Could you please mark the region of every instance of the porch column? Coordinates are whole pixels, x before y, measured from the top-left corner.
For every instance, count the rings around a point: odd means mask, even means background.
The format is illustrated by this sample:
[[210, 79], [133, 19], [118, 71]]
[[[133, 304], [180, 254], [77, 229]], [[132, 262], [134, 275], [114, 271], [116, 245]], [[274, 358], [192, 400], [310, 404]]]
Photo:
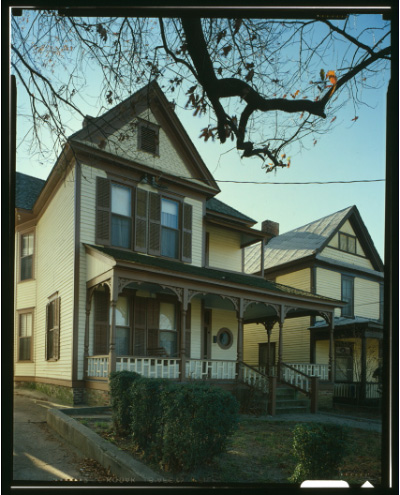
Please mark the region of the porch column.
[[236, 315], [238, 324], [237, 351], [237, 377], [240, 381], [242, 378], [242, 368], [240, 363], [243, 361], [243, 326], [244, 306], [244, 302], [242, 298], [239, 298], [238, 303]]
[[272, 320], [267, 320], [263, 322], [263, 324], [266, 330], [267, 334], [267, 370], [266, 375], [270, 376], [271, 369], [270, 354], [271, 335], [273, 327], [276, 322], [275, 318]]
[[185, 382], [186, 375], [185, 371], [186, 363], [186, 331], [188, 303], [188, 289], [183, 289], [181, 308], [181, 315], [180, 350], [179, 354], [180, 360], [180, 380]]
[[84, 365], [85, 367], [84, 372], [84, 376], [87, 377], [88, 366], [89, 346], [89, 321], [90, 317], [91, 301], [90, 297], [88, 292], [87, 291], [86, 311], [85, 326], [84, 347]]
[[367, 363], [367, 351], [365, 331], [363, 331], [361, 339], [361, 383], [360, 398], [362, 402], [366, 399], [366, 385], [367, 379], [366, 381]]
[[116, 370], [116, 308], [117, 300], [110, 300], [111, 314], [110, 338], [109, 345], [109, 365], [108, 374]]
[[279, 323], [279, 334], [278, 353], [278, 380], [282, 379], [281, 378], [281, 367], [283, 352], [283, 318], [280, 318]]
[[329, 316], [328, 320], [329, 328], [329, 381], [334, 384], [334, 364], [335, 366], [334, 359], [334, 315], [332, 312]]

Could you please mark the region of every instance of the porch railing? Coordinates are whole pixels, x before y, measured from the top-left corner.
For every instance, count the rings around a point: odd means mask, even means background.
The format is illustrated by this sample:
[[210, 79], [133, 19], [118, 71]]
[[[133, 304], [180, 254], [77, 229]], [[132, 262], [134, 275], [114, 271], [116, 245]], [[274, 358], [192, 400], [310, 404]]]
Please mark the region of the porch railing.
[[109, 359], [108, 355], [98, 355], [96, 356], [88, 357], [87, 362], [87, 377], [104, 378], [108, 378], [108, 359]]
[[[120, 356], [116, 358], [116, 371], [132, 371], [147, 377], [177, 379], [180, 377], [180, 358], [144, 357]], [[185, 376], [189, 379], [224, 379], [234, 380], [236, 376], [236, 361], [188, 359], [185, 363]], [[87, 358], [87, 378], [107, 379], [108, 375], [108, 355], [102, 356], [91, 356]]]
[[172, 358], [133, 357], [117, 357], [116, 362], [116, 371], [132, 371], [150, 378], [163, 378], [178, 379], [180, 374], [179, 367], [180, 359]]
[[294, 367], [290, 364], [282, 362], [280, 366], [281, 371], [281, 375], [280, 377], [282, 381], [307, 394], [309, 394], [311, 390], [311, 382], [310, 377], [304, 372]]
[[269, 377], [264, 373], [262, 371], [240, 361], [241, 380], [248, 385], [257, 389], [264, 393], [269, 393]]
[[329, 364], [302, 363], [285, 363], [295, 369], [309, 376], [315, 376], [322, 380], [328, 381], [329, 377]]
[[[352, 399], [356, 401], [361, 400], [361, 391], [362, 383], [334, 383], [334, 389], [333, 394], [334, 398], [348, 399]], [[378, 382], [367, 382], [365, 392], [365, 399], [381, 399], [380, 385]]]
[[218, 360], [212, 360], [190, 359], [185, 362], [185, 372], [186, 378], [195, 379], [224, 379], [233, 380], [236, 376], [236, 361]]

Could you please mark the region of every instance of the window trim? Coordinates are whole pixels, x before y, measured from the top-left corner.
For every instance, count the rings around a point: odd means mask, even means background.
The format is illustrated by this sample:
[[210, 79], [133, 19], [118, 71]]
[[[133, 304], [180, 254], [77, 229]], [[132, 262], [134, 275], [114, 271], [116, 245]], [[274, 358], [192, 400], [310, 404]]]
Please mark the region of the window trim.
[[342, 308], [341, 309], [341, 316], [343, 317], [352, 318], [355, 316], [354, 313], [354, 278], [356, 277], [341, 274], [341, 297], [342, 301], [344, 301], [343, 294], [343, 285], [344, 281], [351, 281], [351, 292], [352, 290], [351, 297], [350, 314], [344, 314], [344, 310], [345, 310], [347, 306]]
[[[59, 361], [60, 357], [60, 329], [61, 317], [60, 313], [61, 299], [58, 292], [57, 292], [48, 298], [48, 302], [46, 306], [46, 334], [45, 357], [45, 361], [52, 362]], [[55, 304], [56, 312], [56, 320], [57, 324], [51, 329], [49, 329], [49, 310], [51, 304]], [[53, 350], [52, 355], [53, 356], [49, 357], [49, 339], [50, 331], [54, 332], [53, 333]], [[56, 336], [56, 342], [54, 337], [54, 333]]]
[[[227, 327], [223, 327], [219, 329], [216, 337], [216, 341], [220, 348], [224, 350], [226, 350], [232, 347], [234, 339], [232, 331], [228, 328]], [[220, 338], [222, 334], [223, 333], [228, 333], [230, 339], [229, 343], [225, 345], [220, 342]]]
[[[35, 244], [36, 238], [34, 229], [31, 229], [20, 233], [19, 240], [19, 277], [19, 282], [23, 282], [30, 281], [35, 279], [34, 272], [35, 274]], [[27, 256], [23, 257], [22, 255], [23, 241], [23, 237], [29, 235], [33, 235], [33, 252], [30, 256], [32, 256], [31, 277], [22, 279], [22, 259], [27, 257]]]
[[[34, 326], [34, 308], [26, 308], [17, 311], [17, 317], [18, 315], [17, 324], [17, 363], [30, 363], [34, 362], [33, 358]], [[30, 355], [29, 359], [20, 359], [20, 339], [21, 341], [20, 330], [21, 327], [20, 322], [20, 316], [30, 314], [31, 314], [32, 318], [31, 332], [30, 339]]]
[[[340, 251], [355, 255], [357, 255], [357, 237], [353, 235], [343, 232], [339, 231], [338, 243], [338, 247]], [[348, 249], [349, 239], [354, 239], [354, 252]], [[341, 246], [341, 239], [346, 239], [346, 249], [342, 249]]]

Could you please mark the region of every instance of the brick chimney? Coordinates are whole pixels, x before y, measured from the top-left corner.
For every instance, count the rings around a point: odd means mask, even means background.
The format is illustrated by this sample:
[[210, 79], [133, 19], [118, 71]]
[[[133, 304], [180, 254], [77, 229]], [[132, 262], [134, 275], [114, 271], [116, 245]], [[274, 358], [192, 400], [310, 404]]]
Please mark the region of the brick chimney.
[[261, 226], [261, 230], [271, 236], [271, 238], [279, 235], [279, 223], [270, 220], [266, 220], [264, 221], [263, 221]]
[[86, 115], [83, 120], [82, 125], [83, 128], [87, 126], [90, 121], [94, 119], [95, 118], [89, 115]]

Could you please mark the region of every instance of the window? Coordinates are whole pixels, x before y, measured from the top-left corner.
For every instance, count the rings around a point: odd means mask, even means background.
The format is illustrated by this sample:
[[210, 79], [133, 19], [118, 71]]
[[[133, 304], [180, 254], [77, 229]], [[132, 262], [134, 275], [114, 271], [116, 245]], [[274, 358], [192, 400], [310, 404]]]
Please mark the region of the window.
[[20, 280], [27, 280], [33, 278], [33, 261], [34, 239], [34, 235], [35, 234], [31, 233], [21, 235], [21, 247], [20, 270]]
[[229, 349], [231, 346], [233, 342], [233, 336], [231, 331], [227, 328], [222, 328], [218, 331], [217, 338], [217, 342], [219, 346], [223, 349]]
[[342, 316], [349, 317], [354, 317], [354, 278], [343, 275], [341, 283], [341, 299], [348, 304], [342, 308]]
[[[117, 301], [116, 308], [116, 352], [117, 356], [130, 355], [130, 324], [129, 309], [128, 298], [120, 296]], [[110, 314], [111, 316], [111, 309]]]
[[138, 148], [139, 150], [151, 153], [157, 155], [159, 154], [159, 128], [155, 125], [148, 122], [140, 122], [138, 126]]
[[356, 237], [351, 235], [340, 232], [339, 233], [339, 249], [342, 251], [348, 252], [349, 253], [356, 254]]
[[46, 360], [58, 360], [60, 353], [60, 298], [55, 296], [47, 305], [46, 328]]
[[18, 361], [29, 361], [33, 358], [31, 357], [32, 343], [32, 336], [33, 316], [31, 312], [21, 313], [19, 315], [18, 353]]
[[130, 248], [131, 247], [132, 223], [131, 188], [117, 184], [111, 184], [111, 244], [114, 246], [119, 247]]
[[176, 259], [179, 257], [179, 227], [178, 223], [179, 213], [179, 204], [175, 201], [167, 199], [162, 199], [161, 208], [161, 255]]
[[104, 245], [133, 249], [138, 252], [190, 262], [192, 258], [192, 205], [140, 188], [135, 188], [115, 183], [107, 179], [98, 177], [97, 181], [96, 204], [96, 243]]
[[177, 350], [177, 335], [176, 312], [176, 308], [175, 304], [166, 302], [160, 302], [159, 321], [159, 342], [161, 348], [165, 349], [167, 356], [171, 357], [175, 357], [178, 355]]

